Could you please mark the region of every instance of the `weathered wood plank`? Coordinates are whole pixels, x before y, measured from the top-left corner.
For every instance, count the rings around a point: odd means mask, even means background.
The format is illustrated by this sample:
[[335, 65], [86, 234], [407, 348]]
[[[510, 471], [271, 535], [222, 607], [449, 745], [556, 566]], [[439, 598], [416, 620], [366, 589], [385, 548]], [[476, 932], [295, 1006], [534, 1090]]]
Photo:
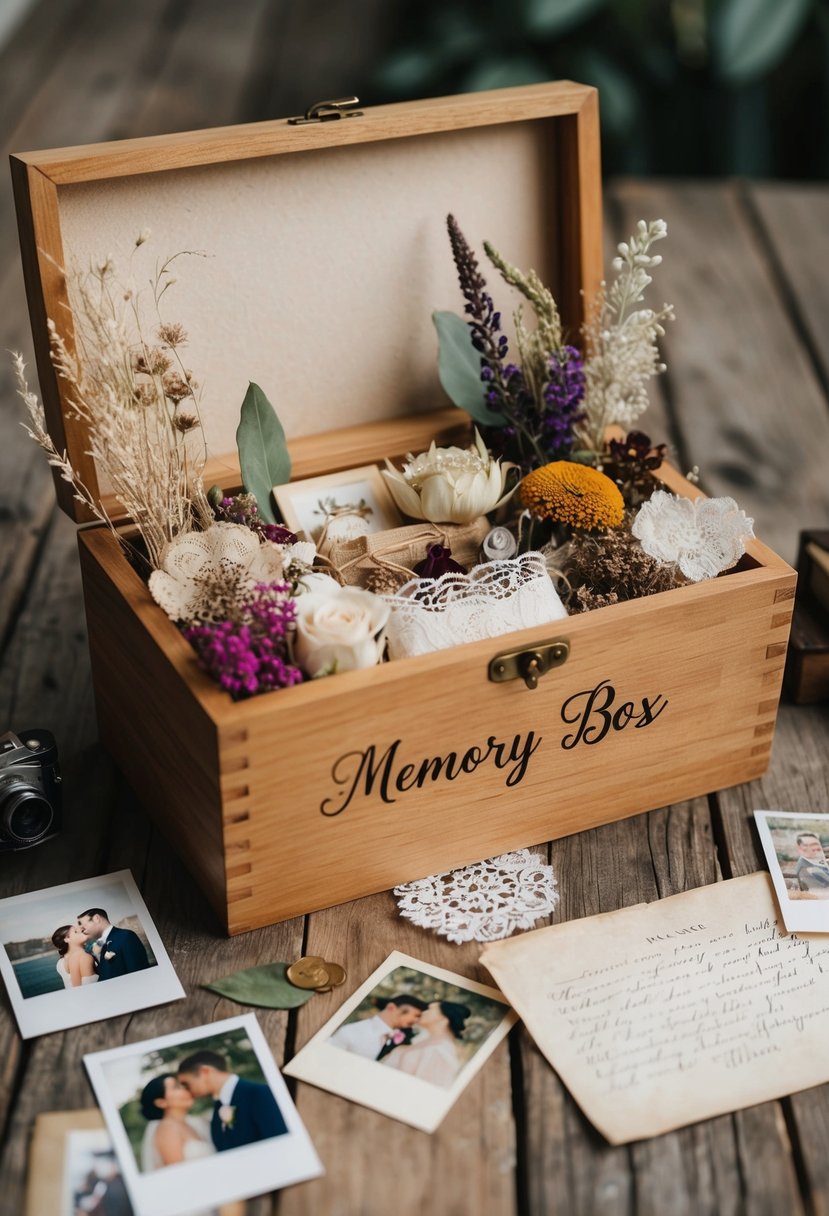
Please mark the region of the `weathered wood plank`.
[[662, 250], [665, 260], [659, 271], [659, 296], [677, 304], [678, 319], [666, 332], [667, 387], [689, 456], [701, 466], [704, 488], [714, 495], [730, 494], [755, 519], [756, 533], [786, 560], [794, 560], [798, 528], [829, 516], [829, 487], [823, 454], [829, 445], [829, 416], [821, 388], [777, 290], [775, 278], [734, 188], [719, 184], [623, 182], [616, 189], [629, 224], [641, 216], [665, 218], [670, 236]]
[[[326, 1177], [285, 1193], [280, 1202], [279, 1216], [354, 1216], [382, 1216], [393, 1211], [412, 1213], [435, 1207], [447, 1216], [466, 1216], [470, 1211], [486, 1216], [506, 1216], [516, 1210], [514, 1170], [516, 1147], [512, 1108], [508, 1043], [503, 1043], [468, 1087], [436, 1133], [429, 1135], [300, 1082], [297, 1103], [327, 1170]], [[392, 894], [382, 894], [309, 916], [306, 952], [341, 962], [349, 972], [345, 987], [315, 998], [298, 1012], [296, 1044], [300, 1048], [394, 948], [484, 983], [493, 982], [477, 961], [481, 948], [475, 943], [456, 946], [399, 918]]]
[[150, 68], [144, 89], [134, 90], [113, 126], [113, 138], [123, 138], [138, 134], [146, 135], [220, 125], [240, 120], [248, 87], [252, 60], [262, 45], [263, 21], [270, 0], [247, 0], [243, 8], [220, 0], [199, 0], [169, 28], [157, 31], [153, 44], [163, 58], [163, 71]]
[[829, 280], [825, 271], [829, 261], [829, 194], [823, 184], [762, 183], [745, 186], [748, 201], [758, 221], [771, 263], [781, 277], [784, 297], [788, 297], [794, 322], [818, 367], [825, 394], [829, 394]]
[[[826, 813], [829, 809], [829, 707], [799, 707], [783, 705], [779, 714], [771, 766], [767, 774], [760, 780], [717, 794], [722, 835], [731, 871], [734, 877], [766, 868], [753, 819], [754, 809], [762, 809]], [[797, 1138], [797, 1152], [813, 1210], [822, 1216], [829, 1211], [829, 1164], [825, 1150], [825, 1132], [829, 1122], [829, 1085], [824, 1085], [784, 1100]], [[773, 1175], [767, 1181], [774, 1184]]]

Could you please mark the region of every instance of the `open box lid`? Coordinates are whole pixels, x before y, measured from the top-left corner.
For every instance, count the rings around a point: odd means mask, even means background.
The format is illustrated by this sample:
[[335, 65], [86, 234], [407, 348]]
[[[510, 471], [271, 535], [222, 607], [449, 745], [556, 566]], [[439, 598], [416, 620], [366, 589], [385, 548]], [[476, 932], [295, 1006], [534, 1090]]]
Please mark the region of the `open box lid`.
[[[72, 346], [72, 313], [62, 266], [86, 267], [111, 255], [141, 286], [162, 259], [184, 249], [209, 255], [184, 259], [177, 266], [178, 283], [165, 296], [164, 320], [180, 321], [188, 332], [187, 365], [204, 388], [199, 408], [210, 458], [204, 480], [232, 487], [240, 483], [234, 436], [248, 381], [260, 383], [285, 427], [296, 477], [354, 466], [423, 446], [461, 416], [448, 406], [437, 375], [437, 338], [430, 319], [433, 309], [463, 310], [444, 222], [451, 210], [477, 252], [486, 237], [515, 265], [536, 269], [553, 291], [571, 337], [579, 332], [585, 303], [602, 278], [601, 193], [597, 93], [590, 87], [561, 82], [364, 109], [351, 117], [297, 124], [284, 120], [14, 155], [11, 160], [25, 279], [43, 401], [51, 435], [89, 489], [117, 517], [117, 507], [98, 480], [81, 421], [74, 416], [50, 360], [48, 319]], [[79, 523], [91, 517], [56, 475], [59, 505]], [[508, 312], [512, 293], [503, 284], [497, 297]], [[148, 228], [152, 238], [135, 250], [136, 235]], [[482, 269], [494, 288], [498, 273]]]

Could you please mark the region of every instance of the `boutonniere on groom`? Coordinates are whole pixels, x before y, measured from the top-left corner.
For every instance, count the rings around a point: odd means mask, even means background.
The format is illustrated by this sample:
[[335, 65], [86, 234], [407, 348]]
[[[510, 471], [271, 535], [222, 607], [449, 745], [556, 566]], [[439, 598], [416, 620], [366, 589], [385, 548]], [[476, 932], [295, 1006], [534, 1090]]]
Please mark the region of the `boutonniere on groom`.
[[236, 1107], [229, 1105], [221, 1105], [218, 1110], [217, 1114], [222, 1127], [222, 1131], [224, 1132], [233, 1127], [236, 1119]]
[[103, 957], [108, 961], [116, 957], [114, 950], [105, 952]]

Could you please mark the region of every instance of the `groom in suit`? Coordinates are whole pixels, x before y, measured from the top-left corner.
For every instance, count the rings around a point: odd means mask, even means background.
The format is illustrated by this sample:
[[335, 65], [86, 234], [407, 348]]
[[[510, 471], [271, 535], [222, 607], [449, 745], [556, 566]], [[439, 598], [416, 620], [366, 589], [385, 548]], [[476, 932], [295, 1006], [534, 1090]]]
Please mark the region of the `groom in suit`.
[[211, 1122], [211, 1138], [216, 1149], [220, 1152], [285, 1134], [288, 1129], [270, 1088], [266, 1085], [245, 1080], [227, 1070], [227, 1062], [220, 1054], [207, 1050], [202, 1050], [190, 1055], [179, 1064], [178, 1079], [195, 1099], [209, 1095], [213, 1098], [213, 1112]]
[[[92, 908], [78, 915], [78, 924], [88, 941], [93, 944], [93, 955], [99, 982], [146, 969], [150, 966], [144, 945], [138, 935], [131, 930], [116, 927], [111, 924], [106, 911], [100, 908]], [[98, 946], [100, 950], [94, 950], [94, 946]]]

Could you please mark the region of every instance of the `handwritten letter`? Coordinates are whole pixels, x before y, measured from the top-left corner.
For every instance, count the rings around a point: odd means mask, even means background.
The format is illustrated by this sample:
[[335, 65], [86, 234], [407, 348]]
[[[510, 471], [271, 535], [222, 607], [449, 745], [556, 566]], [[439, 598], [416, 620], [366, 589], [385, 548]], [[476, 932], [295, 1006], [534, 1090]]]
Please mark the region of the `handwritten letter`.
[[481, 959], [588, 1117], [613, 1145], [630, 1142], [829, 1081], [829, 1057], [824, 1048], [826, 1019], [829, 1014], [829, 938], [782, 932], [768, 874], [758, 873], [643, 905], [532, 932], [487, 946]]

